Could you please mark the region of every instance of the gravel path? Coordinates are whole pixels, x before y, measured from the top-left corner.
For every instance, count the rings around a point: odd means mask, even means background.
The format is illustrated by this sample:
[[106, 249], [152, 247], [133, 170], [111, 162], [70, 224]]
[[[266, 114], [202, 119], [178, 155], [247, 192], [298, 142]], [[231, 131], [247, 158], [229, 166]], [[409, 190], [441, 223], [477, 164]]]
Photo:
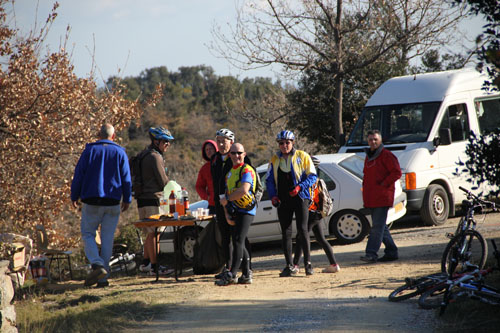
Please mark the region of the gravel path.
[[[448, 240], [444, 234], [455, 230], [458, 219], [450, 219], [445, 225], [438, 227], [419, 227], [419, 218], [406, 218], [401, 222], [396, 222], [391, 232], [400, 250], [400, 260], [388, 263], [364, 264], [358, 258], [363, 254], [366, 242], [344, 246], [334, 246], [334, 251], [342, 270], [335, 274], [321, 274], [321, 269], [327, 265], [327, 258], [317, 244], [313, 245], [312, 260], [316, 274], [307, 278], [302, 269], [298, 277], [279, 279], [278, 274], [285, 262], [279, 245], [260, 246], [254, 250], [254, 281], [252, 285], [214, 286], [213, 276], [190, 276], [190, 271], [181, 278], [187, 283], [164, 282], [158, 286], [171, 289], [168, 302], [173, 305], [161, 318], [142, 326], [144, 331], [175, 331], [182, 332], [205, 331], [216, 332], [233, 331], [254, 332], [327, 331], [352, 332], [432, 332], [438, 323], [435, 312], [419, 309], [416, 298], [398, 303], [387, 302], [387, 295], [402, 283], [406, 276], [418, 276], [439, 271], [441, 254]], [[487, 239], [500, 237], [500, 214], [488, 214], [478, 229]]]

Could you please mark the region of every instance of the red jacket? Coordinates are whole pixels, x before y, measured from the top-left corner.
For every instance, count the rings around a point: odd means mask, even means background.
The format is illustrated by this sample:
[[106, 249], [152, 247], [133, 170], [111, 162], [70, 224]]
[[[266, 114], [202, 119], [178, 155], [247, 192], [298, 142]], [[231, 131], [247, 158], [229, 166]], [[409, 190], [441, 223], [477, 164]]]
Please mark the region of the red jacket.
[[209, 206], [215, 206], [213, 181], [212, 179], [210, 161], [205, 153], [205, 146], [208, 144], [212, 144], [217, 152], [217, 147], [216, 143], [212, 140], [206, 140], [202, 146], [202, 155], [203, 159], [207, 161], [201, 168], [199, 171], [198, 176], [195, 187], [197, 192], [201, 199], [208, 200]]
[[394, 183], [401, 178], [402, 173], [396, 156], [386, 149], [381, 146], [370, 159], [367, 153], [364, 164], [363, 191], [363, 199], [365, 208], [386, 207], [393, 207], [395, 187]]

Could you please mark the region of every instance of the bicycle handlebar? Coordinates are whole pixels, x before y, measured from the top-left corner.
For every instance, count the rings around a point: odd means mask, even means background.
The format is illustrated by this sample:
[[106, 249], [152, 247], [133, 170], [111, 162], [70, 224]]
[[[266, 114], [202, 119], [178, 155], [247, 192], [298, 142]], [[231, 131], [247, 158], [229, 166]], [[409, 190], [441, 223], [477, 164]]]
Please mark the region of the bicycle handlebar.
[[461, 186], [459, 186], [459, 189], [466, 193], [469, 200], [471, 199], [476, 202], [489, 208], [492, 208], [493, 211], [497, 211], [498, 210], [496, 207], [495, 203], [490, 201], [484, 200], [480, 198], [469, 190], [464, 188]]

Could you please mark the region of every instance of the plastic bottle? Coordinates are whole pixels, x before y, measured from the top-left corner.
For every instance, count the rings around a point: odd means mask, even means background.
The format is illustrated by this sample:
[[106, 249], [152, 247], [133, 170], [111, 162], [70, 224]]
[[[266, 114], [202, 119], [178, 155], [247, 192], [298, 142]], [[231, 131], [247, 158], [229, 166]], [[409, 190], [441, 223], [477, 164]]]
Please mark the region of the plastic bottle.
[[189, 211], [189, 205], [188, 190], [187, 192], [186, 188], [182, 188], [181, 195], [184, 207], [184, 211], [186, 212]]
[[167, 208], [168, 200], [162, 197], [160, 200], [160, 214], [162, 215], [166, 215], [168, 212]]
[[176, 198], [174, 190], [172, 190], [170, 195], [169, 198], [169, 213], [172, 214], [176, 211]]

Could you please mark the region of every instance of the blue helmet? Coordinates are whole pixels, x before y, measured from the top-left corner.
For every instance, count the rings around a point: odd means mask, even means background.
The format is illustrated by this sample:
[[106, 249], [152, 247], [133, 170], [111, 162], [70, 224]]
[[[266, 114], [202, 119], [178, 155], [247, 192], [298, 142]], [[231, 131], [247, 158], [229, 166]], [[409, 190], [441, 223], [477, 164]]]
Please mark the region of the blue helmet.
[[171, 134], [169, 130], [162, 127], [150, 127], [149, 130], [149, 134], [152, 140], [160, 140], [169, 141], [174, 140], [174, 138]]
[[286, 140], [290, 140], [294, 141], [295, 139], [295, 137], [292, 131], [286, 130], [282, 130], [284, 131], [279, 132], [276, 138], [277, 141]]

